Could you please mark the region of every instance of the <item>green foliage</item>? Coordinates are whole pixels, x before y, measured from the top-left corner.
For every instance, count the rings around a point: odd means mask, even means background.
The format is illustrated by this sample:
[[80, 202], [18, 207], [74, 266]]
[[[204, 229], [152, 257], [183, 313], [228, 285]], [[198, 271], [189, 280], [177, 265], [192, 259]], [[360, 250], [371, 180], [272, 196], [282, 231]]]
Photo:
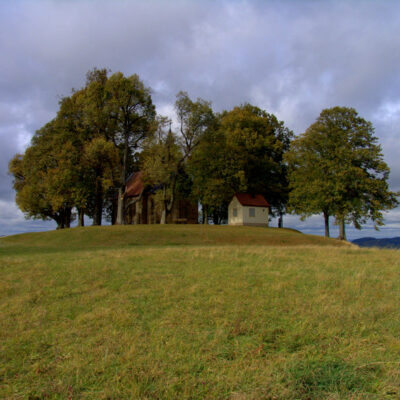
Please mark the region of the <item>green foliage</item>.
[[[85, 172], [82, 183], [85, 184], [86, 192], [85, 202], [83, 206], [87, 212], [88, 215], [94, 218], [96, 225], [100, 225], [100, 221], [103, 205], [102, 201], [104, 196], [110, 189], [114, 187], [119, 180], [120, 172], [120, 164], [119, 153], [113, 144], [107, 141], [102, 137], [98, 137], [86, 143], [83, 150], [81, 165]], [[96, 215], [97, 212], [101, 215]], [[97, 202], [101, 202], [99, 205]]]
[[193, 157], [191, 173], [194, 177], [194, 188], [202, 203], [212, 209], [217, 209], [222, 206], [226, 207], [235, 192], [247, 192], [263, 194], [273, 206], [276, 211], [280, 212], [284, 210], [288, 192], [285, 166], [282, 161], [283, 154], [288, 148], [292, 133], [275, 116], [249, 104], [245, 104], [230, 111], [223, 112], [206, 135]]
[[144, 183], [160, 188], [155, 195], [156, 208], [160, 211], [161, 217], [161, 223], [166, 223], [166, 219], [172, 208], [175, 199], [177, 178], [179, 174], [181, 165], [184, 158], [179, 145], [177, 137], [173, 134], [171, 130], [165, 131], [165, 126], [170, 122], [164, 118], [158, 119], [158, 128], [156, 134], [145, 141], [141, 155], [141, 161]]
[[179, 136], [173, 133], [170, 128], [166, 133], [165, 128], [169, 122], [165, 117], [159, 117], [157, 133], [146, 140], [141, 158], [141, 163], [145, 181], [153, 185], [158, 185], [160, 190], [156, 193], [156, 199], [161, 211], [161, 223], [166, 223], [167, 217], [171, 211], [177, 194], [177, 188], [185, 192], [191, 185], [187, 171], [191, 168], [188, 166], [195, 150], [201, 144], [214, 121], [214, 116], [209, 102], [199, 99], [192, 101], [186, 92], [178, 92], [175, 107], [179, 123]]
[[179, 92], [176, 97], [175, 108], [178, 120], [181, 139], [182, 152], [186, 158], [189, 157], [200, 142], [204, 134], [214, 121], [214, 115], [211, 107], [211, 103], [199, 98], [195, 101], [191, 100], [186, 92]]
[[108, 105], [111, 95], [107, 89], [108, 75], [108, 71], [105, 69], [97, 69], [95, 68], [87, 73], [86, 85], [84, 89], [80, 109], [82, 113], [83, 121], [85, 128], [90, 134], [91, 137], [103, 137], [108, 141], [112, 142], [116, 129], [116, 120], [111, 118], [109, 114]]
[[[97, 223], [96, 213], [100, 213], [95, 202], [91, 199], [102, 197], [102, 193], [99, 189], [97, 180], [103, 178], [95, 173], [85, 161], [84, 157], [85, 153], [85, 147], [90, 141], [99, 136], [95, 131], [95, 124], [88, 125], [85, 110], [87, 103], [87, 87], [75, 92], [69, 97], [64, 97], [60, 103], [60, 108], [55, 121], [58, 128], [57, 132], [64, 140], [72, 144], [71, 152], [75, 154], [75, 163], [73, 167], [76, 172], [75, 179], [71, 184], [71, 190], [73, 187], [76, 193], [75, 200], [73, 205], [81, 210], [85, 210], [86, 214], [95, 219], [93, 220]], [[34, 141], [31, 146], [35, 146]]]
[[249, 192], [263, 194], [277, 211], [283, 209], [287, 199], [287, 186], [286, 171], [282, 161], [284, 152], [289, 148], [292, 132], [284, 126], [283, 121], [278, 121], [275, 116], [248, 104], [241, 107], [236, 107], [230, 112], [223, 114], [221, 120], [221, 129], [225, 134], [227, 142], [227, 149], [231, 159], [231, 166], [238, 176], [242, 174]]
[[103, 137], [98, 137], [87, 143], [85, 145], [83, 153], [83, 166], [87, 168], [87, 170], [93, 174], [93, 177], [89, 178], [91, 180], [99, 179], [104, 192], [108, 190], [116, 182], [119, 171], [118, 169], [119, 161], [119, 153], [115, 147]]
[[105, 89], [108, 97], [106, 107], [108, 117], [115, 122], [115, 130], [113, 131], [112, 140], [114, 144], [120, 151], [120, 156], [121, 164], [119, 185], [116, 224], [124, 224], [125, 203], [123, 195], [125, 189], [125, 185], [129, 172], [129, 163], [131, 158], [138, 149], [141, 143], [155, 128], [155, 118], [156, 114], [154, 106], [151, 99], [150, 88], [146, 87], [136, 74], [126, 77], [120, 72], [112, 75], [106, 82]]
[[[219, 128], [219, 121], [215, 119], [214, 123], [205, 134], [197, 149], [195, 151], [188, 164], [188, 171], [193, 180], [193, 196], [200, 201], [204, 210], [212, 214], [216, 211], [226, 208], [234, 193], [232, 186], [232, 181], [238, 181], [244, 183], [240, 176], [232, 174], [232, 168], [230, 162], [230, 155], [227, 149], [225, 135]], [[239, 185], [241, 191], [245, 189], [245, 184]]]
[[289, 193], [288, 166], [290, 170], [290, 210], [304, 217], [323, 212], [327, 223], [331, 215], [340, 221], [344, 236], [344, 221], [352, 222], [357, 229], [370, 218], [377, 227], [383, 224], [383, 212], [397, 206], [396, 193], [390, 191], [387, 184], [389, 169], [385, 163], [371, 124], [358, 116], [354, 109], [337, 107], [323, 111], [315, 123], [288, 148], [294, 134], [273, 115], [247, 103], [215, 116], [209, 102], [202, 99], [191, 100], [186, 92], [179, 92], [176, 97], [175, 108], [179, 125], [178, 133], [164, 130], [168, 121], [162, 117], [157, 118], [150, 88], [146, 87], [136, 74], [126, 77], [120, 71], [109, 76], [109, 70], [96, 68], [88, 72], [85, 87], [62, 99], [56, 118], [37, 131], [24, 155], [16, 155], [10, 163], [10, 172], [14, 177], [14, 187], [17, 193], [17, 203], [28, 218], [54, 218], [60, 226], [69, 226], [73, 207], [92, 217], [95, 224], [101, 224], [103, 210], [108, 198], [114, 200], [118, 191], [116, 223], [123, 224], [126, 207], [124, 195], [126, 181], [129, 174], [139, 167], [143, 169], [146, 183], [159, 186], [157, 197], [165, 220], [172, 208], [178, 192], [201, 203], [205, 213], [213, 217], [215, 223], [219, 223], [226, 215], [228, 204], [235, 192], [262, 193], [272, 206], [272, 215], [285, 213]]
[[[14, 187], [17, 192], [17, 203], [27, 217], [40, 218], [54, 218], [61, 227], [69, 224], [71, 209], [75, 207], [92, 217], [95, 225], [101, 224], [105, 193], [110, 188], [118, 185], [123, 193], [127, 172], [132, 166], [133, 155], [143, 139], [153, 128], [155, 110], [151, 101], [150, 90], [146, 88], [136, 74], [125, 78], [121, 72], [108, 77], [108, 70], [92, 69], [87, 75], [86, 86], [61, 100], [57, 117], [34, 135], [31, 145], [24, 155], [15, 157], [10, 164], [10, 172], [14, 177]], [[66, 223], [60, 222], [63, 218], [59, 214], [66, 211], [68, 215]]]
[[339, 220], [352, 222], [357, 229], [370, 218], [377, 227], [383, 224], [383, 216], [382, 211], [388, 210], [399, 204], [396, 199], [397, 193], [389, 191], [387, 181], [389, 173], [389, 169], [383, 158], [381, 148], [377, 143], [372, 124], [360, 117], [354, 109], [343, 107], [336, 107], [323, 110], [316, 122], [309, 127], [305, 133], [301, 135], [292, 142], [291, 149], [286, 158], [290, 168], [289, 176], [291, 189], [289, 205], [291, 210], [305, 217], [322, 212], [335, 216]]
[[54, 219], [61, 228], [69, 224], [71, 210], [80, 197], [79, 187], [74, 185], [79, 175], [79, 155], [71, 142], [60, 133], [56, 121], [54, 120], [35, 133], [32, 141], [32, 146], [28, 148], [24, 155], [17, 155], [10, 162], [9, 171], [14, 177], [14, 187], [17, 193], [16, 200], [18, 205], [28, 218]]
[[158, 128], [156, 134], [148, 138], [144, 143], [143, 150], [141, 154], [141, 163], [144, 174], [144, 181], [149, 184], [156, 185], [167, 186], [170, 184], [171, 178], [178, 173], [178, 168], [183, 157], [183, 155], [178, 144], [177, 136], [170, 130], [166, 132], [165, 127], [169, 122], [164, 118], [159, 120]]
[[[146, 87], [136, 74], [126, 77], [120, 72], [118, 72], [109, 77], [106, 83], [105, 88], [107, 95], [107, 102], [106, 106], [107, 116], [110, 120], [115, 121], [115, 127], [112, 137], [113, 142], [121, 149], [121, 160], [126, 163], [125, 159], [130, 151], [136, 151], [140, 144], [154, 128], [155, 110], [151, 97], [150, 88]], [[127, 168], [129, 166], [122, 164], [123, 168]]]

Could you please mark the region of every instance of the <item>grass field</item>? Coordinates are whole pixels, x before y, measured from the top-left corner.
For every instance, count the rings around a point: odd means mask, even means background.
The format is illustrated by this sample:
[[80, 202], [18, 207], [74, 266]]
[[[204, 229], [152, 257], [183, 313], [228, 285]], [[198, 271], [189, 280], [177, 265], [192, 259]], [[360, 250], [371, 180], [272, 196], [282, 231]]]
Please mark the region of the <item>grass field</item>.
[[368, 399], [400, 399], [400, 253], [395, 250], [360, 249], [337, 241], [301, 234], [295, 231], [259, 228], [183, 226], [140, 226], [75, 228], [70, 230], [13, 236], [0, 239], [0, 398], [9, 399]]

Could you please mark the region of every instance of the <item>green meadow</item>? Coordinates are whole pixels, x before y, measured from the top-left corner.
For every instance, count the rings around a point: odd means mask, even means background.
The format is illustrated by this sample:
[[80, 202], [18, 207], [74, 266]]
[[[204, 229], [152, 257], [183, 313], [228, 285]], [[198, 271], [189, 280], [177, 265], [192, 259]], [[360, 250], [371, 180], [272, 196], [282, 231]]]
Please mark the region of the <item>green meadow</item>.
[[11, 236], [0, 239], [0, 398], [7, 399], [281, 399], [400, 399], [400, 253], [395, 250], [361, 249], [349, 244], [284, 229], [210, 226], [143, 226], [91, 227]]

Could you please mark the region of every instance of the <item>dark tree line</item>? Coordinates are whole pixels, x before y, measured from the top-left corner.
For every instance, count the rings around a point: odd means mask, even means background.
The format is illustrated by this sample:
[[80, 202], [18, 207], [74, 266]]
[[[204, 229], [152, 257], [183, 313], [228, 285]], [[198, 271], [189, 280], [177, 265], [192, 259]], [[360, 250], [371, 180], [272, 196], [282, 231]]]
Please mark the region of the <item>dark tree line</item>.
[[214, 113], [210, 103], [202, 99], [191, 100], [186, 92], [178, 92], [175, 107], [178, 128], [174, 131], [167, 117], [157, 116], [152, 100], [150, 88], [146, 87], [137, 75], [126, 77], [121, 73], [110, 74], [106, 69], [88, 71], [85, 87], [62, 99], [56, 117], [36, 132], [26, 153], [16, 155], [10, 162], [9, 171], [13, 175], [17, 204], [28, 218], [54, 219], [59, 228], [69, 227], [76, 213], [79, 225], [83, 225], [84, 215], [91, 217], [94, 225], [101, 225], [103, 215], [110, 216], [112, 207], [117, 207], [115, 223], [124, 224], [126, 201], [124, 194], [126, 180], [133, 171], [142, 170], [146, 184], [157, 186], [156, 201], [161, 217], [161, 223], [165, 223], [177, 197], [184, 196], [201, 205], [203, 224], [211, 221], [216, 224], [226, 221], [228, 204], [235, 192], [262, 193], [272, 205], [272, 214], [281, 218], [287, 210], [305, 216], [322, 213], [325, 217], [326, 232], [329, 236], [329, 216], [334, 216], [341, 227], [341, 238], [345, 237], [344, 222], [353, 222], [358, 229], [369, 217], [378, 225], [382, 224], [382, 211], [397, 206], [396, 193], [389, 191], [387, 183], [389, 170], [384, 161], [371, 124], [359, 117], [353, 109], [338, 107], [323, 111], [317, 120], [305, 133], [294, 139], [293, 133], [272, 114], [249, 104], [238, 106], [229, 111]]

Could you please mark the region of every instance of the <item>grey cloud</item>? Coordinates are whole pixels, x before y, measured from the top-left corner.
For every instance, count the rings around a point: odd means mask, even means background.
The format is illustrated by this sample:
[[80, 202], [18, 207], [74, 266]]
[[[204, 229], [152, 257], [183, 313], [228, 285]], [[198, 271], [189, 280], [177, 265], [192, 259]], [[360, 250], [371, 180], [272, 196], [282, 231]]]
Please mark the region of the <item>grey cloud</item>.
[[[400, 97], [400, 77], [398, 73], [400, 38], [400, 3], [393, 1], [378, 2], [366, 1], [272, 1], [218, 1], [192, 2], [183, 0], [165, 1], [42, 1], [26, 1], [4, 2], [0, 4], [0, 104], [0, 198], [9, 201], [13, 196], [6, 170], [8, 161], [16, 152], [21, 151], [30, 135], [55, 115], [59, 98], [84, 85], [85, 73], [94, 66], [120, 70], [126, 74], [137, 73], [153, 90], [153, 96], [159, 111], [171, 115], [175, 94], [180, 90], [187, 90], [192, 97], [199, 96], [212, 101], [216, 110], [227, 109], [247, 101], [273, 112], [298, 134], [304, 131], [315, 119], [323, 108], [339, 105], [354, 106], [363, 117], [372, 121], [392, 171], [390, 183], [395, 190], [400, 189], [400, 164], [397, 128], [400, 124]], [[305, 225], [297, 220], [288, 219], [294, 225], [306, 230], [319, 219], [312, 219]], [[30, 222], [22, 221], [18, 226], [31, 230]], [[393, 212], [388, 215], [389, 223], [397, 218]]]
[[[0, 151], [0, 200], [2, 199], [11, 200], [13, 197], [13, 193], [11, 187], [11, 179], [8, 173], [8, 163], [11, 158], [17, 151], [20, 147], [19, 144], [19, 140], [18, 131], [10, 130], [0, 130], [0, 140], [1, 144]], [[19, 127], [14, 127], [17, 129]]]

